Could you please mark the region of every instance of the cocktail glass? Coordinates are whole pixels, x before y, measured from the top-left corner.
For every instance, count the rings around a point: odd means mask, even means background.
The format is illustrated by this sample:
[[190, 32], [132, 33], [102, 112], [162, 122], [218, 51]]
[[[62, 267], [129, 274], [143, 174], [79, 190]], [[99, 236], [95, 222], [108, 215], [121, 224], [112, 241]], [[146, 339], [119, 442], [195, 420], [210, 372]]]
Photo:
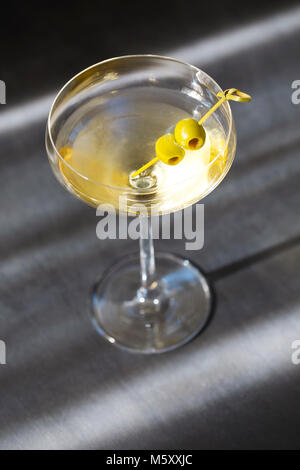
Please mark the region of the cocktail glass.
[[225, 101], [205, 123], [207, 136], [205, 145], [201, 150], [188, 152], [180, 163], [171, 167], [160, 162], [136, 178], [130, 178], [130, 174], [154, 157], [156, 140], [162, 135], [172, 131], [179, 120], [188, 117], [199, 119], [218, 101], [217, 93], [223, 92], [218, 84], [204, 72], [193, 66], [171, 58], [151, 55], [136, 55], [110, 59], [92, 66], [72, 78], [57, 95], [49, 114], [46, 136], [46, 147], [52, 169], [59, 182], [74, 195], [94, 207], [105, 204], [106, 209], [139, 217], [140, 233], [140, 253], [128, 255], [112, 266], [96, 283], [93, 289], [91, 301], [92, 320], [99, 333], [111, 343], [130, 351], [144, 353], [158, 353], [174, 349], [192, 339], [203, 329], [210, 315], [212, 304], [212, 292], [206, 276], [189, 260], [170, 253], [154, 253], [150, 214], [168, 214], [183, 209], [200, 200], [214, 189], [226, 175], [234, 158], [236, 143], [235, 127], [229, 103]]

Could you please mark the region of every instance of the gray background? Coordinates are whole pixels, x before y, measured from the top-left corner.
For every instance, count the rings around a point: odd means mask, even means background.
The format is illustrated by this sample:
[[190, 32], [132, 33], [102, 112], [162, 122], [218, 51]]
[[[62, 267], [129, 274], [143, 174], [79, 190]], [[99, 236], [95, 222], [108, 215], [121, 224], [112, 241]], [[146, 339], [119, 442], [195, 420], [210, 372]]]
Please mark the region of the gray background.
[[[247, 2], [240, 6], [231, 1], [221, 5], [174, 1], [151, 7], [136, 1], [125, 7], [118, 3], [91, 2], [85, 6], [52, 3], [36, 10], [27, 3], [16, 10], [10, 6], [0, 33], [1, 54], [0, 77], [7, 85], [7, 105], [0, 106], [0, 176], [1, 198], [0, 229], [0, 338], [7, 344], [7, 365], [0, 365], [0, 449], [123, 449], [300, 448], [299, 427], [300, 367], [291, 363], [291, 342], [300, 338], [300, 188], [299, 129], [300, 107], [291, 103], [291, 82], [299, 78], [300, 6], [295, 2], [286, 2], [284, 11], [279, 3]], [[157, 241], [156, 248], [189, 256], [208, 273], [213, 282], [217, 298], [214, 316], [205, 331], [193, 341], [177, 351], [163, 355], [147, 357], [122, 352], [103, 341], [93, 329], [88, 316], [88, 295], [95, 278], [120, 256], [137, 248], [134, 241], [98, 241], [95, 232], [96, 220], [95, 211], [74, 199], [53, 178], [44, 149], [45, 122], [53, 94], [72, 75], [86, 66], [110, 56], [144, 52], [167, 54], [192, 62], [214, 77], [224, 89], [235, 86], [254, 95], [251, 105], [232, 104], [238, 135], [238, 150], [233, 168], [222, 184], [205, 201], [205, 248], [199, 252], [184, 252], [184, 241]]]

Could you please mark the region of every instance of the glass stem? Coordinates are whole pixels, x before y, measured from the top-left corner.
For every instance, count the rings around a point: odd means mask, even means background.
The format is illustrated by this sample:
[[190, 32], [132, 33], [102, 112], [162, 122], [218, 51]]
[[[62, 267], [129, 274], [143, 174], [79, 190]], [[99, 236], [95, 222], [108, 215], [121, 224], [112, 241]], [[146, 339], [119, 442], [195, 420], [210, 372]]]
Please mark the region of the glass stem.
[[152, 236], [151, 219], [150, 217], [140, 216], [140, 255], [141, 277], [141, 285], [144, 291], [147, 291], [154, 279], [155, 271], [155, 261], [153, 240]]

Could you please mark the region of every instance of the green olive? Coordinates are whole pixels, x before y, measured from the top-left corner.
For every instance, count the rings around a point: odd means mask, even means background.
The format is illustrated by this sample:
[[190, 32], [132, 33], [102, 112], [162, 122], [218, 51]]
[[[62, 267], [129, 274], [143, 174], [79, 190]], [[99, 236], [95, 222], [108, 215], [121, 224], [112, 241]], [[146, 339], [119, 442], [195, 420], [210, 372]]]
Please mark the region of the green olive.
[[185, 152], [183, 148], [177, 143], [176, 144], [175, 138], [173, 134], [166, 134], [159, 138], [156, 143], [156, 154], [159, 160], [163, 162], [168, 165], [176, 165], [185, 157]]
[[200, 126], [197, 121], [191, 118], [181, 120], [176, 126], [175, 129], [175, 141], [179, 144], [184, 148], [188, 150], [198, 150], [204, 145], [206, 137], [206, 133], [204, 128], [201, 124]]

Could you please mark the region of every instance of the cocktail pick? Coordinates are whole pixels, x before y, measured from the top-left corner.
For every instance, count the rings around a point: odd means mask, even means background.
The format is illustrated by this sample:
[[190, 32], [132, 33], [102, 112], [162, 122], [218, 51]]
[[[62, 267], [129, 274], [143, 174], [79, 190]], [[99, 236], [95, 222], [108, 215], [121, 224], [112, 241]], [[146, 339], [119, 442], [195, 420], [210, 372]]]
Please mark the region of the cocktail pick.
[[176, 165], [184, 158], [185, 154], [184, 149], [191, 150], [196, 150], [200, 148], [204, 145], [206, 137], [205, 130], [202, 125], [203, 123], [223, 102], [231, 100], [238, 102], [247, 102], [251, 101], [251, 96], [235, 88], [231, 88], [217, 94], [219, 100], [198, 122], [191, 118], [181, 120], [175, 127], [174, 135], [172, 134], [167, 134], [159, 138], [156, 143], [156, 157], [131, 174], [131, 178], [134, 178], [151, 166], [159, 160], [168, 165]]

